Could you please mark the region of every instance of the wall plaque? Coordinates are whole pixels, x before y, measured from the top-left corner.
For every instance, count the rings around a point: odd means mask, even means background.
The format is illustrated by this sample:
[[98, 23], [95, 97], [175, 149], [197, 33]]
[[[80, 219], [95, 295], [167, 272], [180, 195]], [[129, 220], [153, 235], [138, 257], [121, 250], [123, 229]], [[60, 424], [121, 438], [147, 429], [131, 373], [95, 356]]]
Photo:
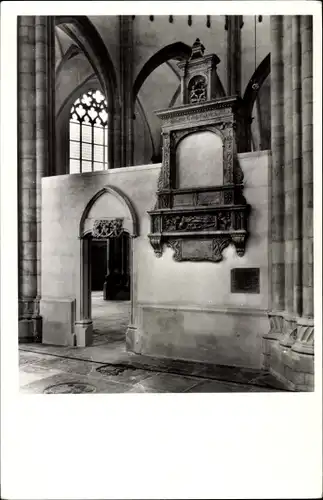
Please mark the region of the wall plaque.
[[231, 293], [260, 293], [260, 268], [236, 268], [231, 270]]

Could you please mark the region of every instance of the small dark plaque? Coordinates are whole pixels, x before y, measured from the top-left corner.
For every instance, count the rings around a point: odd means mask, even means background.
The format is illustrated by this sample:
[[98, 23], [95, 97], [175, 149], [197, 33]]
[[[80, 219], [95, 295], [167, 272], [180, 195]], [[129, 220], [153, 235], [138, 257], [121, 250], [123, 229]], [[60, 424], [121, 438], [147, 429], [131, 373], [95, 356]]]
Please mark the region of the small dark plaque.
[[260, 272], [259, 268], [236, 268], [231, 270], [231, 293], [260, 293], [260, 282], [259, 275], [260, 277]]

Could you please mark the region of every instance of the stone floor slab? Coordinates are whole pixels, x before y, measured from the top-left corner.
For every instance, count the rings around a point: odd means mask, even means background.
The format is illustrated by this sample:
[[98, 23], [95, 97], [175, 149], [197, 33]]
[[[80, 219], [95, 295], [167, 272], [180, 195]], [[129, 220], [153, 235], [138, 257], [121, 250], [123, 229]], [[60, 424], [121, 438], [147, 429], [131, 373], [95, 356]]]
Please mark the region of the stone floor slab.
[[138, 388], [138, 392], [150, 392], [151, 390], [161, 392], [176, 393], [180, 393], [196, 385], [199, 382], [195, 379], [186, 377], [163, 373], [156, 373], [133, 386], [132, 393]]
[[236, 384], [232, 384], [221, 381], [209, 380], [200, 382], [195, 386], [184, 392], [193, 393], [230, 393], [235, 392], [243, 393], [250, 392], [251, 387], [250, 385]]
[[91, 377], [78, 376], [68, 373], [61, 373], [35, 381], [20, 388], [23, 393], [43, 394], [50, 388], [60, 384], [81, 384], [93, 386], [95, 389], [94, 393], [104, 393], [108, 394], [115, 393], [125, 393], [130, 391], [131, 386], [124, 384]]

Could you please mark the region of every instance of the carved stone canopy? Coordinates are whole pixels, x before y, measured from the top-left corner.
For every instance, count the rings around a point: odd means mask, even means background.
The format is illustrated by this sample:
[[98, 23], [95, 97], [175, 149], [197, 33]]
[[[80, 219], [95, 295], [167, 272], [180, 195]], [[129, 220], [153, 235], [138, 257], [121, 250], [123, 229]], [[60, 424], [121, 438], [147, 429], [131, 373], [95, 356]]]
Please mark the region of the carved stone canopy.
[[182, 104], [188, 104], [201, 101], [192, 100], [191, 95], [192, 88], [198, 81], [198, 85], [202, 84], [205, 91], [205, 97], [204, 101], [216, 98], [217, 96], [217, 78], [216, 68], [220, 60], [215, 54], [204, 55], [205, 48], [198, 37], [192, 47], [191, 57], [186, 61], [179, 62], [178, 65], [181, 75], [181, 87], [182, 91], [181, 96], [181, 100]]
[[[222, 252], [230, 243], [234, 243], [239, 257], [244, 254], [248, 230], [249, 207], [243, 195], [243, 174], [237, 159], [237, 152], [244, 151], [245, 143], [245, 120], [243, 108], [240, 98], [235, 96], [216, 98], [212, 97], [212, 83], [215, 69], [218, 59], [213, 55], [203, 56], [202, 44], [198, 39], [193, 47], [191, 60], [180, 64], [183, 71], [182, 78], [182, 106], [155, 112], [162, 122], [163, 153], [161, 173], [158, 181], [157, 200], [154, 210], [149, 212], [151, 223], [150, 242], [157, 256], [161, 256], [164, 243], [174, 249], [174, 260], [207, 261], [218, 262], [222, 260]], [[186, 136], [205, 131], [212, 132], [222, 139], [222, 149], [217, 150], [222, 159], [223, 171], [223, 183], [220, 185], [179, 187], [177, 180], [178, 167], [176, 151], [179, 144]], [[179, 167], [185, 170], [185, 163]]]

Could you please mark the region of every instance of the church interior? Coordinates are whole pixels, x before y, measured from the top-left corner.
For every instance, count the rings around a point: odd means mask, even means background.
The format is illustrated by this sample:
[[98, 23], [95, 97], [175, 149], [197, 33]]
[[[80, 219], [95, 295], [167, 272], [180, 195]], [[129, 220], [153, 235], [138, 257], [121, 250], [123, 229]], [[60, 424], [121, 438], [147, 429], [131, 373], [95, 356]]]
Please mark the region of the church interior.
[[20, 390], [27, 393], [210, 392], [314, 391], [313, 204], [313, 33], [311, 16], [173, 15], [96, 16], [19, 16], [17, 25], [18, 67], [18, 261]]

